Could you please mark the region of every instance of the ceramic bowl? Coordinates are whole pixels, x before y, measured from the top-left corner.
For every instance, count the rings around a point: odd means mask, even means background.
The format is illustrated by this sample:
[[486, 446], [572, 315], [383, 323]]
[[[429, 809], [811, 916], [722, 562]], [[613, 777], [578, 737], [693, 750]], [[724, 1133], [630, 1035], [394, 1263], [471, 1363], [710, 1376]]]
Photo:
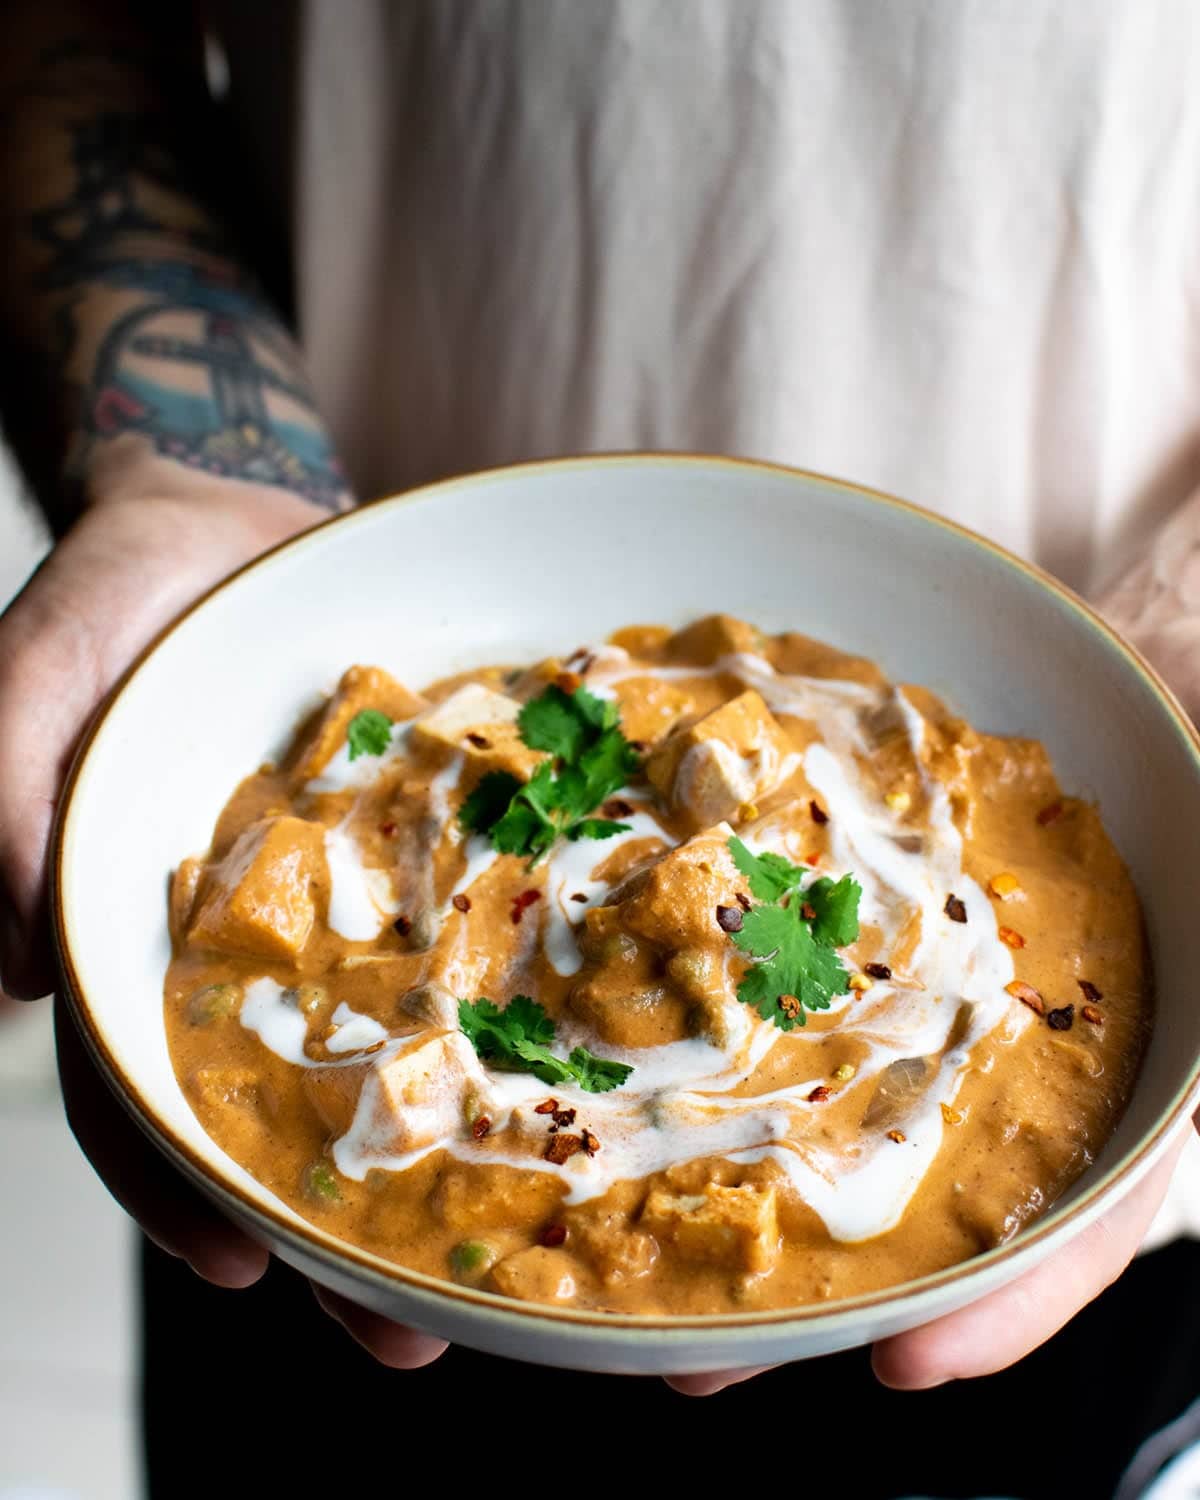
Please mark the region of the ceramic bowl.
[[[94, 724], [73, 769], [57, 828], [53, 908], [65, 996], [104, 1075], [139, 1125], [185, 1176], [289, 1264], [378, 1312], [472, 1347], [548, 1364], [612, 1372], [692, 1372], [812, 1357], [904, 1330], [966, 1304], [1034, 1266], [1107, 1210], [1145, 1174], [1199, 1100], [1200, 1008], [1195, 1002], [1196, 858], [1200, 843], [1200, 741], [1180, 709], [1146, 665], [1066, 588], [980, 538], [900, 501], [812, 474], [720, 459], [624, 455], [536, 464], [454, 479], [366, 507], [283, 546], [219, 587], [178, 621], [134, 667]], [[1003, 1246], [936, 1275], [847, 1301], [780, 1311], [701, 1317], [632, 1317], [520, 1304], [393, 1266], [305, 1221], [222, 1152], [194, 1117], [172, 1071], [163, 1026], [162, 981], [168, 959], [167, 874], [184, 854], [206, 848], [216, 816], [237, 781], [283, 747], [300, 714], [354, 661], [377, 662], [413, 686], [475, 665], [563, 652], [633, 620], [678, 624], [720, 608], [772, 630], [794, 628], [878, 660], [892, 678], [930, 685], [980, 728], [1042, 738], [1068, 791], [1097, 800], [1144, 899], [1158, 986], [1156, 1028], [1130, 1108], [1097, 1162], [1050, 1213]]]

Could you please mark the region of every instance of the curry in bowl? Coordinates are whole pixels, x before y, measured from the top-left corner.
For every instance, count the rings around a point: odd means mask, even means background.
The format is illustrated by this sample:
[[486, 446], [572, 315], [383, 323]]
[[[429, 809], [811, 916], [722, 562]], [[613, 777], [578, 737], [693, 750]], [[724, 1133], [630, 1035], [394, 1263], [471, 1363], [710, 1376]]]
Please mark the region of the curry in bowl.
[[222, 812], [207, 855], [183, 860], [173, 879], [166, 1019], [174, 1069], [202, 1125], [229, 1154], [305, 1217], [394, 1262], [527, 1301], [647, 1314], [717, 1313], [812, 1303], [906, 1282], [1003, 1242], [1056, 1199], [1093, 1159], [1127, 1103], [1150, 1030], [1151, 976], [1137, 895], [1093, 805], [1062, 794], [1040, 743], [978, 733], [922, 688], [892, 686], [873, 664], [794, 633], [772, 636], [718, 615], [679, 631], [635, 626], [563, 660], [480, 670], [413, 692], [376, 667], [350, 667], [332, 697], [301, 726], [286, 757], [244, 780]]

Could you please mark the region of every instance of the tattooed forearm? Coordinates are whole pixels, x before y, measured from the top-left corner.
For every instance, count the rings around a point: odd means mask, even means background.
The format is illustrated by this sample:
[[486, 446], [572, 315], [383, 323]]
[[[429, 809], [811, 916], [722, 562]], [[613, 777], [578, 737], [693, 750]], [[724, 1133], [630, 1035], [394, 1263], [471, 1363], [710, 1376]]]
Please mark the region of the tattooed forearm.
[[[287, 331], [230, 257], [217, 232], [204, 221], [188, 226], [178, 213], [173, 232], [156, 207], [155, 198], [177, 198], [183, 192], [172, 157], [140, 118], [109, 113], [72, 129], [72, 188], [67, 197], [36, 214], [31, 229], [52, 254], [37, 282], [47, 293], [67, 293], [49, 355], [56, 361], [77, 405], [76, 432], [67, 472], [84, 474], [93, 444], [131, 430], [145, 437], [160, 454], [210, 473], [287, 487], [322, 506], [337, 507], [346, 489]], [[102, 291], [107, 315], [90, 323], [83, 315]]]
[[[213, 476], [281, 487], [329, 509], [347, 504], [347, 486], [319, 417], [296, 347], [284, 324], [231, 251], [227, 235], [205, 200], [201, 176], [189, 160], [204, 155], [204, 101], [184, 100], [179, 107], [192, 111], [184, 131], [176, 130], [152, 94], [118, 105], [119, 79], [137, 75], [144, 62], [115, 51], [107, 63], [95, 50], [60, 43], [37, 59], [32, 83], [9, 109], [20, 131], [23, 98], [43, 152], [56, 160], [53, 192], [38, 192], [25, 215], [9, 216], [3, 234], [26, 242], [15, 260], [27, 270], [25, 293], [38, 310], [31, 340], [28, 318], [23, 342], [39, 359], [42, 387], [55, 390], [62, 415], [62, 472], [69, 485], [85, 493], [95, 456], [103, 445], [132, 434], [159, 456]], [[92, 101], [64, 83], [63, 72], [85, 68]]]

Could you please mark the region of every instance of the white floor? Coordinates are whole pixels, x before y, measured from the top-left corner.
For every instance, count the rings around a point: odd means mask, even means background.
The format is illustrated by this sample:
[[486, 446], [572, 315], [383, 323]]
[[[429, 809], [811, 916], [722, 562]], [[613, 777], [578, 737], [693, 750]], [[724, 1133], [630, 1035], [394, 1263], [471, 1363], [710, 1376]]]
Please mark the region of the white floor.
[[[54, 1076], [49, 1003], [16, 1008], [0, 1000], [0, 1500], [136, 1500], [139, 1491], [136, 1431], [133, 1412], [136, 1332], [132, 1275], [133, 1237], [124, 1219], [77, 1150], [62, 1117]], [[0, 449], [0, 608], [20, 586], [48, 545], [33, 511], [21, 503]], [[1200, 1144], [1195, 1141], [1151, 1238], [1164, 1240], [1188, 1226], [1200, 1232]]]
[[[132, 1268], [134, 1239], [127, 1223], [77, 1149], [62, 1116], [54, 1072], [49, 1002], [19, 1007], [0, 1000], [0, 1500], [135, 1500], [140, 1491], [134, 1411], [135, 1331]], [[35, 513], [19, 503], [11, 474], [0, 453], [0, 608], [20, 586], [48, 545]]]

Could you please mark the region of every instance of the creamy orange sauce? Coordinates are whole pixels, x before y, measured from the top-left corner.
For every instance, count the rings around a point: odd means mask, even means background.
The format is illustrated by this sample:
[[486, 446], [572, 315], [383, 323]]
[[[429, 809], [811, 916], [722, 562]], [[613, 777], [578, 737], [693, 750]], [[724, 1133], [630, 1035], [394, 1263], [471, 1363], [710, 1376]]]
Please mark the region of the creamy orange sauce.
[[[207, 855], [181, 863], [170, 896], [175, 955], [164, 986], [169, 1043], [180, 1082], [204, 1127], [236, 1159], [299, 1212], [340, 1236], [405, 1265], [526, 1299], [624, 1311], [694, 1313], [795, 1305], [888, 1286], [958, 1262], [1009, 1237], [1063, 1192], [1110, 1134], [1132, 1088], [1151, 1023], [1151, 977], [1136, 892], [1092, 805], [1062, 795], [1040, 744], [976, 732], [920, 688], [893, 689], [873, 665], [793, 633], [771, 637], [720, 615], [675, 633], [649, 626], [620, 631], [607, 646], [526, 669], [489, 668], [412, 693], [375, 668], [352, 668], [327, 706], [300, 729], [287, 759], [244, 780], [220, 817]], [[619, 705], [624, 732], [644, 753], [642, 768], [605, 811], [632, 826], [612, 841], [560, 845], [535, 868], [459, 828], [461, 802], [488, 770], [529, 777], [542, 757], [522, 743], [513, 715], [566, 669]], [[748, 963], [715, 915], [751, 895], [728, 850], [731, 836], [835, 878], [852, 872], [864, 886], [859, 938], [840, 954], [854, 988], [786, 1034], [736, 998]], [[457, 1027], [457, 999], [507, 1000], [532, 995], [556, 1021], [560, 1056], [576, 1044], [634, 1067], [626, 1084], [600, 1096], [484, 1066]], [[347, 726], [366, 707], [394, 721], [385, 754], [348, 757]]]

